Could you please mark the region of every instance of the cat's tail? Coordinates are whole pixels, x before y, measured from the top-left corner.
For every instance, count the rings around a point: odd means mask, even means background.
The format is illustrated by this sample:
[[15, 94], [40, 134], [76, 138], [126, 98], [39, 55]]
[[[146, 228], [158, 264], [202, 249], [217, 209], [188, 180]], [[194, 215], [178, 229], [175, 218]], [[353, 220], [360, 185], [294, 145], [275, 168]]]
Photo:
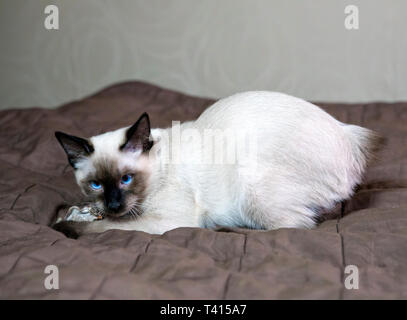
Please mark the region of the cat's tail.
[[362, 176], [366, 168], [372, 161], [377, 159], [377, 153], [381, 150], [385, 143], [385, 139], [380, 135], [373, 131], [359, 126], [353, 125], [344, 124], [343, 127], [346, 134], [349, 140], [351, 145], [351, 149], [353, 166], [357, 173]]

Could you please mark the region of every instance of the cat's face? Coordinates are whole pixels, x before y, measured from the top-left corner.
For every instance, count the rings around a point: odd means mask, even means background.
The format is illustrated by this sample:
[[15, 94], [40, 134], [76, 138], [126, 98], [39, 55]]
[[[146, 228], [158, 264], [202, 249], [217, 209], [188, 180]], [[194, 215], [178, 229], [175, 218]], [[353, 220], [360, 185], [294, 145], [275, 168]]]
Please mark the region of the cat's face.
[[69, 163], [75, 170], [76, 180], [83, 193], [107, 215], [113, 217], [120, 217], [127, 214], [134, 215], [140, 214], [140, 206], [144, 199], [150, 170], [148, 152], [152, 147], [153, 143], [150, 139], [151, 130], [148, 116], [145, 112], [133, 126], [102, 134], [88, 139], [84, 139], [68, 135], [57, 131], [55, 135], [67, 154]]

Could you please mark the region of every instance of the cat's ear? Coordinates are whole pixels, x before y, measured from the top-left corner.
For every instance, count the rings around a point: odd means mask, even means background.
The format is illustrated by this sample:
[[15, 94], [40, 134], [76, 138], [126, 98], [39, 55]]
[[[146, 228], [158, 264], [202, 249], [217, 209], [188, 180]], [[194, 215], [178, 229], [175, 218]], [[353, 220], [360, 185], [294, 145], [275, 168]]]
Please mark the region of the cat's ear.
[[78, 161], [87, 157], [95, 150], [89, 141], [85, 139], [60, 132], [55, 132], [56, 137], [68, 156], [68, 160], [70, 164], [73, 168], [76, 168], [76, 164]]
[[134, 125], [127, 129], [125, 136], [125, 144], [121, 145], [120, 150], [125, 151], [129, 151], [133, 152], [138, 151], [145, 152], [151, 149], [153, 145], [153, 141], [150, 140], [150, 136], [151, 132], [150, 123], [149, 117], [147, 113], [143, 113]]

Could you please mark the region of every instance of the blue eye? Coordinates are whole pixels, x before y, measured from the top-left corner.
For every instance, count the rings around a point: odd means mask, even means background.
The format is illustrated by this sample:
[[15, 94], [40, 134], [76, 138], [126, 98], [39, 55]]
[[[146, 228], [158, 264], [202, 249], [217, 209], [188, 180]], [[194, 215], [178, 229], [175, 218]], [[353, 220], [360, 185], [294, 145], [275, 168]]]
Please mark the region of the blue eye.
[[121, 177], [121, 183], [126, 184], [124, 185], [128, 185], [132, 180], [134, 178], [130, 175], [128, 174]]
[[92, 181], [91, 180], [90, 185], [94, 190], [98, 190], [101, 189], [102, 186], [101, 183], [100, 183], [96, 181]]

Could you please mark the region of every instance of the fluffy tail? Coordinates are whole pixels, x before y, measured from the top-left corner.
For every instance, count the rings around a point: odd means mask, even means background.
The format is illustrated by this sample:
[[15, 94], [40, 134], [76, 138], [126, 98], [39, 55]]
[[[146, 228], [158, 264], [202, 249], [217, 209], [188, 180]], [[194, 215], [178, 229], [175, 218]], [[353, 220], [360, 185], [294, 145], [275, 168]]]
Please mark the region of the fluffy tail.
[[351, 143], [353, 163], [354, 168], [359, 175], [362, 175], [366, 168], [369, 163], [376, 159], [378, 151], [382, 148], [385, 143], [385, 139], [374, 131], [359, 126], [353, 125], [344, 125], [343, 127]]

